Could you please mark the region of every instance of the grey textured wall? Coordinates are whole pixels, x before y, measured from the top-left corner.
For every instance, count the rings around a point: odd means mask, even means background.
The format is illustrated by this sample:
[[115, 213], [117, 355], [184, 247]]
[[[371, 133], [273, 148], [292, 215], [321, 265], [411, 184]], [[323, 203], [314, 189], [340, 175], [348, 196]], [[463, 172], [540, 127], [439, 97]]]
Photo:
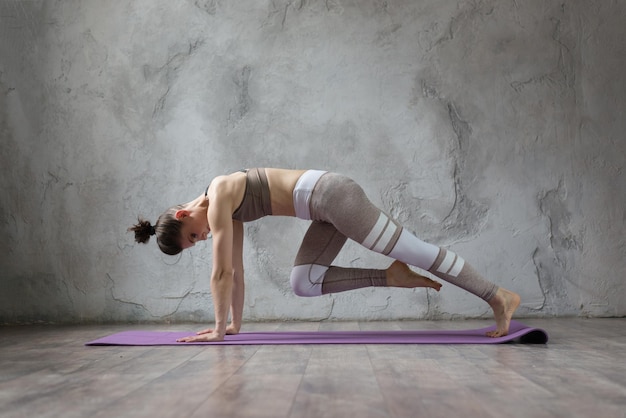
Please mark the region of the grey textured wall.
[[[626, 126], [626, 1], [597, 0], [372, 1], [360, 0], [297, 1], [119, 0], [34, 1], [2, 0], [0, 4], [0, 156], [2, 192], [0, 196], [0, 322], [49, 321], [210, 321], [213, 314], [209, 290], [210, 244], [199, 245], [179, 258], [161, 255], [152, 241], [148, 246], [135, 245], [126, 230], [140, 213], [153, 220], [165, 207], [197, 197], [212, 177], [243, 167], [266, 166], [328, 169], [348, 174], [361, 184], [373, 200], [423, 239], [456, 250], [494, 281], [523, 295], [519, 316], [584, 315], [625, 316]], [[271, 217], [246, 225], [246, 319], [371, 319], [476, 317], [490, 314], [485, 303], [449, 285], [438, 294], [423, 290], [369, 289], [308, 300], [291, 295], [287, 276], [307, 222]], [[350, 243], [337, 262], [344, 265], [385, 267], [390, 261]]]

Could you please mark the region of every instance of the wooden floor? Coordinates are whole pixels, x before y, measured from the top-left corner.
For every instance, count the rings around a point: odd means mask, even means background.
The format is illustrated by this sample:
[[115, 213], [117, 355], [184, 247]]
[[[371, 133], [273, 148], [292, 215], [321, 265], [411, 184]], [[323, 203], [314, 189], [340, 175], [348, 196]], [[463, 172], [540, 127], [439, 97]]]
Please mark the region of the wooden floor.
[[[525, 319], [523, 323], [544, 328], [551, 338], [547, 345], [311, 345], [265, 346], [105, 347], [84, 347], [85, 342], [122, 330], [195, 330], [199, 325], [33, 326], [0, 327], [0, 417], [273, 417], [464, 417], [588, 417], [597, 418], [626, 417], [626, 319], [561, 319]], [[454, 329], [485, 327], [490, 322], [472, 321], [411, 322], [259, 323], [245, 325], [247, 331], [274, 330]]]

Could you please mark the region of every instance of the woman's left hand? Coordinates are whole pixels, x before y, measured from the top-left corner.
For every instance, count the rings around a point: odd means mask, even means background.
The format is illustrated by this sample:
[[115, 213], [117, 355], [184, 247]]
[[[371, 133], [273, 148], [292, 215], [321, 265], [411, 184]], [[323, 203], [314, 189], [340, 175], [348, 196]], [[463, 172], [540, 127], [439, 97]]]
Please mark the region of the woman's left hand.
[[225, 338], [217, 333], [211, 332], [207, 332], [198, 335], [181, 338], [177, 339], [177, 342], [216, 342], [223, 341]]

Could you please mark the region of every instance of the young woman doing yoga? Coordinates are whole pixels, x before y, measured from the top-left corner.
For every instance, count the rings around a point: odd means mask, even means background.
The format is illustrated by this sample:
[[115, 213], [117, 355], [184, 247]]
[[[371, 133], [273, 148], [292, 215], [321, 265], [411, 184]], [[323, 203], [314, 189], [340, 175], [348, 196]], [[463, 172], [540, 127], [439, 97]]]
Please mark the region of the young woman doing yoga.
[[[161, 250], [166, 254], [175, 255], [212, 235], [213, 263], [210, 286], [214, 300], [215, 326], [178, 341], [184, 342], [205, 341], [222, 341], [225, 334], [236, 334], [240, 331], [244, 303], [243, 224], [265, 216], [290, 216], [312, 221], [298, 251], [290, 277], [291, 285], [295, 294], [308, 297], [372, 286], [404, 287], [408, 288], [427, 287], [439, 291], [441, 284], [410, 270], [408, 265], [416, 266], [485, 300], [492, 308], [496, 322], [496, 329], [486, 334], [491, 337], [507, 335], [512, 316], [521, 301], [519, 296], [486, 280], [462, 258], [453, 252], [422, 241], [371, 203], [360, 186], [345, 176], [327, 171], [260, 168], [240, 171], [213, 179], [205, 192], [190, 202], [170, 208], [161, 215], [154, 226], [142, 219], [128, 230], [134, 231], [136, 242], [146, 243], [153, 234]], [[343, 268], [331, 264], [348, 238], [371, 250], [386, 255], [395, 260], [386, 270]], [[231, 322], [227, 324], [230, 310]]]

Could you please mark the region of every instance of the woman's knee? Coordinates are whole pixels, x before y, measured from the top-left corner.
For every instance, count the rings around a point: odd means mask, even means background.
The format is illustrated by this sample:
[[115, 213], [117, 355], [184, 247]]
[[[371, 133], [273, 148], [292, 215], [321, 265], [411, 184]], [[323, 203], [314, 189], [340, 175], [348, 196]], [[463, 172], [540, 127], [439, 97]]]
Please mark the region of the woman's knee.
[[290, 277], [290, 283], [293, 291], [297, 296], [306, 297], [322, 296], [322, 285], [325, 274], [329, 267], [326, 266], [311, 264], [297, 265], [293, 268]]

